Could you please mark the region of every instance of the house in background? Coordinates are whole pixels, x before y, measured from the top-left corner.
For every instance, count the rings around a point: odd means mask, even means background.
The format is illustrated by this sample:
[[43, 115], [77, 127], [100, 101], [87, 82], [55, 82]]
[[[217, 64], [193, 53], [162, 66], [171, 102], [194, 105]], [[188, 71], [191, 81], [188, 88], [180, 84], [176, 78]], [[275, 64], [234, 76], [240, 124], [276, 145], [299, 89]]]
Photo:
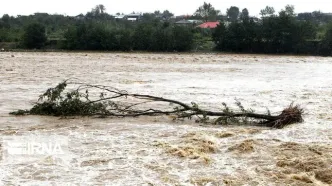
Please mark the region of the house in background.
[[194, 26], [198, 24], [200, 24], [204, 21], [198, 20], [186, 20], [185, 19], [175, 22], [176, 25], [189, 26]]
[[202, 24], [204, 22], [201, 20], [187, 20], [193, 24]]
[[114, 17], [116, 20], [125, 19], [125, 15], [123, 14], [119, 14], [121, 15], [115, 15]]
[[135, 22], [140, 20], [142, 18], [142, 14], [138, 13], [134, 13], [126, 15], [126, 19], [129, 21]]
[[182, 20], [175, 22], [176, 25], [183, 26], [189, 26], [193, 24], [193, 23], [187, 20]]
[[193, 15], [178, 15], [180, 16], [175, 16], [175, 20], [177, 21], [190, 19], [189, 18]]
[[142, 14], [138, 13], [134, 13], [130, 14], [119, 14], [111, 16], [113, 17], [117, 20], [127, 20], [133, 22], [139, 21], [142, 17]]
[[208, 28], [213, 29], [217, 27], [220, 23], [221, 22], [218, 21], [214, 22], [206, 22], [197, 26], [197, 27], [202, 28]]

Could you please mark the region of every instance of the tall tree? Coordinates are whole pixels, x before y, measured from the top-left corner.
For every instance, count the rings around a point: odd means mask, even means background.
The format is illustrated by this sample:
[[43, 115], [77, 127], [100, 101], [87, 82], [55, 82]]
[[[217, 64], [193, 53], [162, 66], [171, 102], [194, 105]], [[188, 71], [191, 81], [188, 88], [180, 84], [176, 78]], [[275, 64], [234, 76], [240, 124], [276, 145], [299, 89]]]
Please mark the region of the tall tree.
[[273, 7], [267, 6], [265, 8], [260, 11], [260, 15], [263, 17], [266, 17], [274, 15], [275, 11]]
[[285, 10], [284, 10], [287, 15], [291, 16], [295, 16], [295, 12], [294, 9], [295, 9], [293, 5], [286, 5], [285, 8]]
[[93, 16], [99, 16], [100, 14], [104, 14], [106, 9], [104, 5], [100, 4], [98, 5], [96, 5], [95, 8], [92, 9], [91, 13], [95, 15]]
[[204, 20], [206, 22], [210, 20], [211, 20], [215, 21], [218, 14], [221, 11], [215, 10], [215, 8], [209, 3], [204, 2], [204, 4], [196, 10], [195, 15], [198, 16], [202, 17]]
[[236, 22], [238, 19], [240, 13], [239, 8], [235, 6], [231, 6], [228, 10], [227, 8], [227, 15], [231, 22]]
[[157, 16], [161, 15], [161, 12], [158, 10], [157, 10], [153, 12], [155, 13], [154, 14]]
[[101, 14], [105, 13], [106, 8], [105, 7], [103, 4], [100, 4], [95, 7], [98, 8]]
[[240, 18], [243, 22], [248, 22], [249, 20], [249, 12], [247, 8], [244, 8], [241, 13]]
[[167, 20], [171, 18], [174, 14], [167, 10], [165, 10], [164, 12], [163, 10], [162, 17]]
[[221, 23], [215, 28], [217, 29], [214, 29], [212, 34], [212, 38], [216, 45], [216, 48], [222, 51], [223, 50], [225, 49], [225, 39], [227, 36], [227, 30], [224, 24], [225, 23]]
[[2, 19], [1, 19], [3, 23], [3, 27], [8, 28], [10, 27], [10, 16], [8, 14], [4, 14], [2, 17]]
[[37, 49], [43, 48], [47, 40], [47, 38], [45, 32], [45, 27], [39, 23], [32, 23], [25, 28], [24, 33], [22, 37], [22, 44], [27, 48], [32, 49], [36, 48]]

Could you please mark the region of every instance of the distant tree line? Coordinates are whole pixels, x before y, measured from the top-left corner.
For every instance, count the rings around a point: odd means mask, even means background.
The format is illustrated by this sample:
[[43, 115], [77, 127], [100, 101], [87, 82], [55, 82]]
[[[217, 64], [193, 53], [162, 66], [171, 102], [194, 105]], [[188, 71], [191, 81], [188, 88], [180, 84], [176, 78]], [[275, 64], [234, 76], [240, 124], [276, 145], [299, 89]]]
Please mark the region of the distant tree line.
[[162, 12], [158, 11], [142, 14], [140, 21], [134, 22], [116, 18], [107, 13], [104, 5], [98, 5], [84, 15], [73, 16], [55, 15], [50, 15], [46, 13], [37, 13], [33, 15], [12, 17], [6, 14], [0, 19], [0, 43], [13, 42], [18, 43], [17, 48], [23, 48], [34, 49], [51, 48], [71, 50], [96, 50], [119, 51], [165, 51], [169, 52], [197, 50], [201, 46], [208, 46], [209, 50], [224, 51], [226, 52], [292, 54], [332, 55], [332, 15], [327, 14], [317, 11], [310, 13], [303, 13], [295, 14], [293, 6], [288, 5], [277, 14], [273, 7], [267, 6], [260, 11], [261, 18], [251, 17], [247, 8], [241, 9], [233, 5], [226, 10], [227, 14], [223, 15], [209, 3], [204, 2], [189, 19], [203, 20], [203, 22], [212, 21], [221, 21], [216, 29], [198, 29], [194, 25], [184, 26], [179, 26], [174, 22], [178, 19], [172, 18], [173, 14], [167, 10]]
[[318, 39], [319, 23], [308, 20], [298, 20], [294, 12], [294, 6], [287, 5], [284, 10], [282, 10], [276, 15], [272, 7], [267, 7], [261, 11], [262, 19], [261, 21], [255, 21], [249, 17], [249, 12], [245, 9], [243, 10], [239, 19], [232, 19], [231, 24], [227, 26], [222, 23], [214, 30], [212, 37], [216, 45], [216, 49], [220, 51], [255, 53], [270, 53], [283, 54], [281, 53], [298, 54], [325, 55], [332, 55], [332, 28], [330, 24], [327, 24], [326, 30], [321, 39]]
[[166, 51], [170, 52], [177, 51], [189, 51], [193, 45], [193, 33], [190, 28], [171, 25], [168, 23], [144, 22], [139, 24], [134, 28], [117, 28], [105, 27], [105, 25], [101, 23], [87, 23], [83, 22], [69, 28], [64, 35], [65, 40], [63, 41], [62, 48], [70, 50], [97, 50], [120, 51], [128, 51], [132, 50], [145, 51]]

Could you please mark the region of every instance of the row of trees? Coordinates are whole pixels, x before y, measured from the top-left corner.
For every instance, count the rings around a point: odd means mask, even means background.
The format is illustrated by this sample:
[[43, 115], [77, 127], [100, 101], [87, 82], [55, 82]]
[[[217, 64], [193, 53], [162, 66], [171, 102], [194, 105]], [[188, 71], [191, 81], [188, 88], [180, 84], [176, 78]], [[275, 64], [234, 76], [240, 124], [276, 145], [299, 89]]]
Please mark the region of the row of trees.
[[[139, 22], [131, 22], [123, 20], [116, 20], [105, 12], [106, 7], [99, 5], [86, 14], [74, 17], [59, 15], [50, 15], [43, 13], [38, 13], [34, 15], [13, 17], [5, 14], [0, 20], [0, 42], [20, 42], [20, 47], [29, 48], [42, 48], [49, 44], [49, 41], [57, 41], [57, 48], [72, 50], [109, 50], [128, 51], [132, 50], [149, 51], [189, 51], [201, 45], [210, 46], [205, 44], [215, 42], [215, 49], [219, 51], [265, 53], [286, 53], [332, 55], [332, 27], [327, 23], [328, 18], [319, 12], [295, 14], [293, 6], [288, 5], [276, 15], [274, 8], [267, 6], [260, 13], [262, 18], [260, 20], [250, 17], [248, 9], [244, 8], [241, 12], [238, 7], [233, 6], [227, 9], [227, 18], [215, 29], [200, 29], [193, 27], [176, 26], [170, 18], [173, 14], [168, 11], [161, 12], [157, 11], [150, 14], [143, 14], [143, 19]], [[199, 18], [208, 21], [220, 18], [220, 12], [208, 3], [204, 3], [194, 14], [195, 18]]]
[[83, 23], [70, 27], [64, 35], [65, 39], [62, 45], [63, 49], [76, 50], [114, 50], [127, 51], [131, 50], [150, 51], [187, 51], [191, 49], [193, 45], [193, 33], [190, 28], [171, 25], [167, 23], [159, 23], [151, 22], [149, 23], [143, 23], [139, 24], [133, 29], [123, 28], [119, 29], [115, 28], [107, 27], [103, 24], [99, 23]]
[[[240, 11], [240, 7], [232, 6], [226, 10], [226, 14], [224, 15], [221, 14], [221, 11], [216, 9], [209, 3], [204, 2], [204, 4], [198, 8], [194, 14], [194, 18], [201, 19], [205, 21], [212, 21], [221, 20], [233, 22], [240, 20], [241, 20], [244, 15], [244, 17], [249, 15], [249, 11], [245, 8]], [[300, 13], [296, 15], [294, 12], [294, 6], [290, 5], [287, 5], [284, 11], [288, 12], [293, 11], [293, 16], [296, 16], [296, 19], [299, 20], [305, 21], [309, 21], [317, 23], [328, 23], [332, 21], [332, 14], [325, 14], [319, 11], [308, 12]], [[269, 6], [266, 6], [265, 8], [261, 10], [259, 14], [262, 18], [267, 17], [274, 15], [276, 15], [276, 12], [274, 8]]]
[[239, 8], [235, 6], [232, 6], [226, 10], [226, 15], [221, 15], [221, 11], [216, 9], [209, 3], [204, 2], [204, 4], [198, 8], [194, 14], [195, 18], [198, 19], [203, 19], [205, 22], [210, 21], [222, 20], [226, 21], [228, 20], [232, 22], [236, 21], [240, 17], [248, 15], [248, 11], [247, 9], [243, 9], [241, 13]]
[[242, 13], [240, 20], [232, 22], [229, 26], [221, 24], [215, 29], [212, 36], [218, 50], [223, 51], [237, 52], [270, 53], [284, 53], [309, 54], [332, 55], [331, 35], [332, 29], [330, 26], [321, 40], [317, 40], [318, 25], [313, 22], [307, 21], [300, 21], [296, 19], [293, 6], [286, 6], [284, 10], [280, 11], [278, 15], [275, 14], [273, 8], [267, 7], [260, 12], [263, 16], [261, 22], [256, 22], [249, 18], [249, 13], [245, 15]]

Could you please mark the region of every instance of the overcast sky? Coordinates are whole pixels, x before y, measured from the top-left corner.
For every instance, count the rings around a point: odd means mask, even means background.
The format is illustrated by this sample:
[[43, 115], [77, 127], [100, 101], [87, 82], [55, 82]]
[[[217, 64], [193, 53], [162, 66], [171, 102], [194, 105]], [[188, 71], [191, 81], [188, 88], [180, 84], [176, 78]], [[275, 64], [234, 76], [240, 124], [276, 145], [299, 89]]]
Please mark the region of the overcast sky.
[[[92, 0], [94, 1], [88, 0], [47, 0], [1, 0], [0, 7], [0, 15], [6, 14], [13, 15], [28, 15], [37, 12], [56, 13], [70, 15], [77, 15], [91, 10], [95, 5], [100, 4], [105, 5], [107, 13], [114, 14], [118, 12], [124, 13], [139, 12], [152, 12], [155, 10], [163, 10], [168, 9], [176, 15], [190, 14], [194, 13], [197, 8], [204, 3], [204, 0]], [[323, 12], [332, 12], [332, 0], [315, 0], [311, 1], [299, 0], [211, 0], [205, 2], [210, 2], [216, 9], [221, 10], [222, 13], [225, 13], [227, 8], [231, 6], [237, 6], [241, 9], [248, 8], [251, 15], [258, 15], [260, 10], [267, 5], [272, 6], [278, 11], [288, 4], [295, 5], [295, 12], [311, 12], [315, 10], [320, 10]]]

